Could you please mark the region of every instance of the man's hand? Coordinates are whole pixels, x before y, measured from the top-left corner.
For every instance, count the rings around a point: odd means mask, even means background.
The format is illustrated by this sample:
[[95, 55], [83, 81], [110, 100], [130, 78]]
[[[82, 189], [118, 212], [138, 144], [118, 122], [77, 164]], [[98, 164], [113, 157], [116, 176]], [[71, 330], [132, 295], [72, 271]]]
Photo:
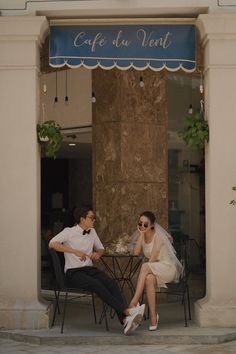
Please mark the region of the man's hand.
[[82, 260], [80, 261], [85, 261], [88, 256], [88, 255], [84, 253], [77, 250], [75, 250], [74, 254]]
[[94, 252], [90, 254], [89, 257], [92, 261], [98, 261], [100, 257], [100, 255], [96, 252]]

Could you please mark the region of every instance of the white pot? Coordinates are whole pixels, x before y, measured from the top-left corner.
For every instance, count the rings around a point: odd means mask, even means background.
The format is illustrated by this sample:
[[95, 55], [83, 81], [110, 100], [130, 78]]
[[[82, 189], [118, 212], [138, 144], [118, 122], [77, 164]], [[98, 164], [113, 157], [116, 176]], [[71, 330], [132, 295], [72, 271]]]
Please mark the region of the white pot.
[[45, 137], [39, 136], [39, 140], [42, 142], [48, 142], [49, 141], [49, 137], [47, 136]]

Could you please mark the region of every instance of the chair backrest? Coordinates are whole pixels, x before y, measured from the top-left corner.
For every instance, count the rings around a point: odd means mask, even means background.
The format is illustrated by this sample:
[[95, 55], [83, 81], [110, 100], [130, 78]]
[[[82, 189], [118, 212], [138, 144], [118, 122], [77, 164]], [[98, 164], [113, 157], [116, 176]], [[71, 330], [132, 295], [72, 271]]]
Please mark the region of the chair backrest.
[[63, 290], [65, 287], [65, 277], [60, 258], [57, 251], [53, 249], [50, 248], [49, 251], [51, 257], [53, 269], [54, 274], [56, 282], [57, 290]]
[[174, 246], [176, 250], [177, 254], [177, 257], [181, 263], [183, 267], [183, 269], [181, 277], [182, 280], [187, 278], [189, 274], [189, 267], [188, 256], [187, 247], [188, 237], [187, 235], [183, 235], [183, 237], [182, 237], [176, 241], [174, 241]]

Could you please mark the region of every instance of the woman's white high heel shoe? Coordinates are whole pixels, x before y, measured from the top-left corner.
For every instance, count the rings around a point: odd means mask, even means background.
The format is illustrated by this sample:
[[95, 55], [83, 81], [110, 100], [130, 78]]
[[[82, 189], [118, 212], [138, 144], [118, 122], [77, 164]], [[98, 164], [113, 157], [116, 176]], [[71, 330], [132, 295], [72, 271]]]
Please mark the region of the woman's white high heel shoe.
[[157, 330], [158, 326], [159, 316], [157, 313], [157, 324], [153, 326], [149, 326], [149, 331], [153, 331]]

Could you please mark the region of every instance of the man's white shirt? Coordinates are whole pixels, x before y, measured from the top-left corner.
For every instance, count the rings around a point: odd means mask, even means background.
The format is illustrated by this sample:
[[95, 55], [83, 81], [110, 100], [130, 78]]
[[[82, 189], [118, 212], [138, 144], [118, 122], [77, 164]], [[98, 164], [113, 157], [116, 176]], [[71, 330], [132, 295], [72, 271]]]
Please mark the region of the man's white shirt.
[[[68, 227], [63, 230], [54, 237], [52, 238], [50, 242], [59, 242], [73, 249], [77, 250], [86, 254], [91, 254], [94, 250], [103, 249], [104, 248], [94, 228], [90, 228], [90, 233], [83, 235], [83, 229], [78, 225], [77, 225], [70, 228]], [[81, 261], [80, 257], [79, 257], [72, 253], [68, 253], [64, 252], [65, 262], [65, 267], [64, 269], [65, 273], [68, 269], [75, 268], [79, 268], [87, 266], [92, 266], [93, 264], [91, 259], [87, 257], [85, 261]]]

